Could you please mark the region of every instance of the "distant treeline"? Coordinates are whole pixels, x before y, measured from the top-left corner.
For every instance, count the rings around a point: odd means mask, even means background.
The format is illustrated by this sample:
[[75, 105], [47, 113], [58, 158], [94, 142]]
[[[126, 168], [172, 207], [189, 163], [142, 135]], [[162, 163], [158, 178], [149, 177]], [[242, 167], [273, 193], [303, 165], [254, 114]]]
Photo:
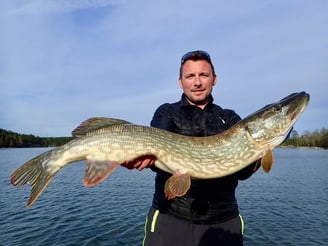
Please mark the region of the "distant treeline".
[[293, 130], [288, 140], [287, 140], [281, 145], [286, 146], [307, 147], [316, 147], [328, 149], [328, 129], [322, 128], [320, 131], [316, 130], [312, 132], [308, 131], [306, 131], [301, 135], [300, 136], [296, 130]]
[[[21, 134], [1, 129], [0, 130], [0, 148], [3, 147], [51, 147], [60, 146], [66, 143], [72, 139], [71, 137], [40, 137], [32, 135]], [[284, 142], [281, 146], [309, 147], [316, 147], [328, 149], [328, 129], [323, 128], [320, 131], [316, 130], [312, 132], [308, 131], [301, 135], [295, 130], [292, 131], [289, 139]]]
[[40, 137], [32, 135], [21, 134], [10, 131], [4, 130], [5, 129], [0, 129], [0, 148], [7, 147], [51, 147], [60, 146], [66, 143], [73, 138], [70, 137]]

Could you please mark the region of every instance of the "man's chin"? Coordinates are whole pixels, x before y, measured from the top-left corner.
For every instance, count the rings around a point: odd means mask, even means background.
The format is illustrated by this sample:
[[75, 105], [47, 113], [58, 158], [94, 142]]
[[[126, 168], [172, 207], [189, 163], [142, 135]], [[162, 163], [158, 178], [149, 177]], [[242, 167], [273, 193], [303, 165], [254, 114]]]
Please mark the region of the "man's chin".
[[203, 98], [192, 98], [194, 99], [190, 102], [193, 104], [197, 106], [202, 106], [207, 104], [208, 102], [208, 100]]

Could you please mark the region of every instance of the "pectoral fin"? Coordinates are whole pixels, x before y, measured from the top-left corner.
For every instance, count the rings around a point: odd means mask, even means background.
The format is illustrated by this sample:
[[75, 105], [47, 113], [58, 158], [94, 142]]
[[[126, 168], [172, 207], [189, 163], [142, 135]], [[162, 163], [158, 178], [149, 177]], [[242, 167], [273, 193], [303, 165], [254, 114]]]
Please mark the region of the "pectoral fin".
[[86, 187], [89, 187], [94, 186], [98, 184], [107, 178], [116, 168], [120, 166], [120, 163], [106, 160], [96, 160], [91, 158], [87, 158], [87, 162], [85, 174], [83, 182]]
[[261, 160], [261, 164], [262, 168], [264, 171], [264, 172], [268, 173], [271, 169], [273, 164], [273, 153], [271, 149], [268, 149], [264, 154]]
[[191, 184], [191, 179], [189, 174], [183, 174], [175, 173], [166, 181], [164, 190], [166, 198], [168, 199], [172, 199], [176, 197], [180, 197], [186, 194], [186, 193], [189, 189]]

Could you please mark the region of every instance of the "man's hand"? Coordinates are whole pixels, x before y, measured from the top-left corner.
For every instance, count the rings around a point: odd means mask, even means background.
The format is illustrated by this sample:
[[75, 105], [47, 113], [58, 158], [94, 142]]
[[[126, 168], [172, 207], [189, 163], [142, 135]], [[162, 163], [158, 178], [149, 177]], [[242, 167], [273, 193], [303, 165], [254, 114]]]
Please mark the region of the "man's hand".
[[153, 165], [156, 159], [156, 157], [151, 155], [146, 155], [148, 156], [144, 156], [134, 159], [136, 160], [131, 161], [127, 161], [122, 163], [121, 166], [125, 167], [129, 169], [133, 169], [135, 168], [140, 171], [142, 171], [144, 168], [148, 168]]

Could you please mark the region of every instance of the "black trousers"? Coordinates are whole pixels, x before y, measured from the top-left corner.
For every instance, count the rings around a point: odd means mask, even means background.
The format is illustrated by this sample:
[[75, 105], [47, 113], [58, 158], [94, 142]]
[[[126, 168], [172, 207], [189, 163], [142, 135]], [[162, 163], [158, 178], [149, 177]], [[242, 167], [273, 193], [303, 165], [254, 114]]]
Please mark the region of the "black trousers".
[[145, 236], [143, 242], [143, 246], [214, 246], [221, 245], [237, 246], [243, 245], [243, 235], [244, 225], [241, 215], [237, 216], [227, 221], [216, 224], [194, 224], [189, 222], [164, 213], [161, 213], [157, 210], [151, 208], [146, 219], [145, 228]]

